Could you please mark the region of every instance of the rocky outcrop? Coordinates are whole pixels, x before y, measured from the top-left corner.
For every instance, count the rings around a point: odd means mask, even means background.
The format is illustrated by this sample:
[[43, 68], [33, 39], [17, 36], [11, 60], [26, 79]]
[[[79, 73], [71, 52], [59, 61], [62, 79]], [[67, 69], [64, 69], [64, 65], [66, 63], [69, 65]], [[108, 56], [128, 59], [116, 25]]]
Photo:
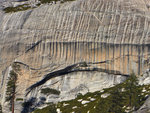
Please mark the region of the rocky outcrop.
[[[109, 83], [114, 84], [120, 83], [124, 79], [121, 75], [128, 75], [133, 72], [138, 75], [142, 75], [149, 68], [150, 60], [149, 54], [150, 50], [150, 40], [149, 36], [150, 32], [150, 26], [149, 22], [150, 18], [149, 9], [149, 2], [145, 0], [112, 0], [114, 1], [106, 0], [78, 0], [71, 2], [66, 2], [62, 4], [58, 3], [53, 5], [48, 4], [42, 5], [37, 8], [19, 12], [6, 14], [2, 11], [0, 11], [0, 68], [1, 72], [0, 81], [1, 85], [0, 87], [1, 97], [3, 99], [9, 71], [8, 68], [13, 62], [20, 63], [21, 69], [17, 84], [18, 85], [17, 89], [20, 97], [24, 97], [27, 88], [28, 88], [35, 83], [43, 79], [44, 75], [62, 70], [68, 66], [76, 64], [80, 62], [92, 63], [92, 69], [100, 69], [99, 73], [94, 71], [91, 72], [77, 72], [68, 74], [62, 77], [54, 78], [46, 83], [51, 83], [50, 81], [56, 81], [61, 78], [65, 85], [59, 84], [53, 87], [62, 91], [68, 88], [67, 92], [81, 86], [85, 79], [86, 87], [98, 87], [95, 89], [99, 89], [105, 86], [110, 87]], [[97, 84], [95, 80], [101, 80], [102, 75], [105, 75], [104, 81]], [[92, 76], [92, 73], [98, 73], [89, 80], [88, 73]], [[117, 77], [119, 71], [121, 79]], [[113, 80], [120, 81], [115, 83]], [[34, 90], [35, 94], [39, 91]], [[76, 85], [72, 85], [73, 81]], [[107, 74], [113, 75], [111, 77]], [[111, 80], [109, 78], [116, 78]], [[94, 89], [89, 91], [95, 91]], [[99, 87], [98, 85], [103, 85]]]

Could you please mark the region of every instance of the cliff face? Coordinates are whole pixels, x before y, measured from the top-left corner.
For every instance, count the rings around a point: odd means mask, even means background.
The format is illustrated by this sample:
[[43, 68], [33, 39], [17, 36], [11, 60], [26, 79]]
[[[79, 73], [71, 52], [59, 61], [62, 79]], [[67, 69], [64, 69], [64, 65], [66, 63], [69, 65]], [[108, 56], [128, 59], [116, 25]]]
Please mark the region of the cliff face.
[[[61, 83], [59, 89], [57, 84], [55, 88], [60, 90], [67, 89], [68, 92], [84, 83], [89, 88], [96, 87], [96, 90], [102, 87], [88, 84], [90, 82], [96, 85], [95, 80], [97, 80], [99, 85], [110, 82], [111, 83], [106, 85], [106, 87], [121, 82], [125, 77], [119, 78], [115, 76], [128, 75], [133, 72], [138, 75], [142, 74], [149, 68], [150, 36], [150, 23], [149, 2], [146, 0], [112, 0], [78, 0], [71, 2], [66, 2], [62, 4], [42, 5], [37, 8], [30, 10], [20, 12], [4, 14], [1, 10], [0, 15], [0, 68], [1, 74], [0, 78], [1, 87], [0, 85], [1, 99], [4, 100], [5, 91], [7, 80], [6, 81], [9, 71], [9, 66], [16, 61], [21, 67], [21, 73], [18, 78], [18, 90], [20, 90], [20, 95], [24, 95], [27, 88], [38, 81], [42, 79], [45, 74], [59, 70], [71, 65], [81, 62], [85, 62], [88, 64], [95, 64], [89, 67], [100, 69], [99, 74], [93, 70], [93, 77], [91, 73], [88, 77], [88, 72], [78, 72], [72, 75], [72, 73], [62, 77], [54, 78], [54, 82], [58, 79], [62, 79], [61, 82], [66, 82], [64, 87]], [[102, 79], [97, 76], [103, 77], [103, 75], [108, 78], [101, 83], [100, 80]], [[115, 78], [116, 82], [111, 82], [108, 74], [112, 74], [111, 78]], [[97, 73], [96, 78], [94, 73]], [[72, 81], [75, 85], [74, 87]], [[92, 89], [91, 91], [96, 91]]]

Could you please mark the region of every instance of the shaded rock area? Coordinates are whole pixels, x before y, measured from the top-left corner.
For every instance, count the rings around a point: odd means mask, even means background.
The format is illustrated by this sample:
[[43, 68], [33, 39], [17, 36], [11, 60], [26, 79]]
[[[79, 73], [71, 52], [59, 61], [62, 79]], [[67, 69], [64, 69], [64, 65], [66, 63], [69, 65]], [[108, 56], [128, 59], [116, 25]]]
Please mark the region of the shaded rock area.
[[[21, 70], [20, 70], [17, 82], [17, 94], [16, 98], [22, 98], [25, 100], [31, 97], [41, 97], [40, 88], [45, 87], [53, 88], [62, 91], [58, 98], [52, 95], [48, 96], [48, 102], [53, 101], [57, 102], [58, 101], [73, 98], [79, 93], [85, 93], [103, 89], [104, 88], [110, 87], [125, 80], [126, 76], [121, 75], [129, 75], [133, 72], [138, 76], [145, 74], [147, 69], [149, 71], [150, 63], [150, 22], [149, 1], [147, 0], [93, 0], [76, 0], [71, 2], [67, 2], [60, 4], [43, 4], [36, 8], [13, 13], [4, 13], [4, 11], [0, 10], [0, 101], [3, 107], [8, 106], [5, 102], [5, 96], [7, 80], [11, 68], [10, 64], [16, 63], [20, 65]], [[29, 93], [28, 97], [25, 96], [26, 92], [26, 89], [44, 79], [49, 74], [56, 73], [55, 78], [48, 79], [47, 81], [37, 87]], [[85, 62], [87, 66], [80, 66], [80, 67], [63, 74], [61, 77], [57, 72], [66, 68], [67, 67], [76, 65], [82, 62]], [[16, 102], [16, 113], [21, 112], [21, 102]], [[145, 77], [145, 83], [148, 83]]]

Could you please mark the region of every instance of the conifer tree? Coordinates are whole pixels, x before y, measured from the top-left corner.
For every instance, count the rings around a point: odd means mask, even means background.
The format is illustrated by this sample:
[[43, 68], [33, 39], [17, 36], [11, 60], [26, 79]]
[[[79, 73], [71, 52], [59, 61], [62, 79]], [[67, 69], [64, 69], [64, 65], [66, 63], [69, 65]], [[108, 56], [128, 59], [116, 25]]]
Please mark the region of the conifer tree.
[[126, 97], [128, 100], [128, 106], [135, 109], [137, 109], [133, 107], [137, 106], [141, 106], [139, 105], [140, 101], [139, 103], [140, 99], [138, 95], [140, 94], [140, 91], [137, 86], [138, 86], [138, 80], [134, 73], [133, 72], [130, 76], [130, 77], [126, 82], [126, 88], [125, 86], [126, 93]]
[[10, 109], [12, 112], [13, 113], [14, 113], [14, 103], [16, 91], [16, 83], [17, 79], [17, 75], [13, 70], [11, 71], [10, 72], [10, 78], [9, 76], [7, 86], [6, 97], [6, 101], [9, 101], [10, 105]]

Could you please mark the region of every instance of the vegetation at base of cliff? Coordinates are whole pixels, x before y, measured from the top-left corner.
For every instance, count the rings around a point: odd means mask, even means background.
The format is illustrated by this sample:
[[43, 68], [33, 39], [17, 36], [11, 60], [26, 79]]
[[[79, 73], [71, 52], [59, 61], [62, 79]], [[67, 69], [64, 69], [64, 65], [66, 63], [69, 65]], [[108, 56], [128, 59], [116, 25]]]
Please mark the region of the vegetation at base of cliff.
[[16, 101], [23, 101], [25, 99], [21, 98], [17, 98]]
[[0, 103], [0, 113], [2, 113], [2, 107]]
[[75, 1], [73, 0], [39, 0], [42, 4], [49, 3], [55, 2], [53, 3], [55, 3], [59, 1], [62, 3], [69, 1]]
[[55, 89], [47, 88], [43, 88], [45, 89], [41, 89], [41, 93], [45, 94], [46, 95], [52, 94], [59, 95], [60, 93], [61, 92]]
[[[138, 81], [135, 75], [133, 73], [126, 81], [113, 87], [102, 90], [104, 91], [99, 91], [92, 93], [88, 93], [84, 95], [80, 94], [76, 97], [78, 98], [72, 100], [60, 102], [56, 105], [58, 110], [59, 108], [62, 113], [69, 113], [73, 112], [78, 113], [88, 113], [86, 112], [95, 113], [122, 113], [131, 112], [137, 110], [145, 101], [150, 93], [150, 85], [138, 85]], [[45, 108], [41, 109], [40, 108], [40, 113], [46, 113], [42, 110], [45, 109]], [[48, 108], [51, 107], [51, 105], [47, 105], [46, 109], [50, 109]], [[51, 113], [53, 112], [48, 112]], [[36, 113], [38, 113], [37, 111]]]
[[33, 112], [36, 113], [57, 113], [56, 109], [55, 104], [51, 103], [50, 105], [42, 109], [37, 109]]
[[10, 13], [14, 12], [23, 11], [27, 10], [31, 8], [32, 7], [27, 4], [22, 4], [24, 5], [19, 5], [15, 7], [8, 7], [4, 9], [5, 13]]
[[51, 3], [55, 3], [59, 1], [61, 2], [59, 3], [63, 3], [69, 1], [76, 1], [74, 0], [40, 0], [38, 1], [41, 2], [34, 5], [36, 6], [32, 7], [28, 4], [19, 5], [15, 7], [6, 7], [3, 11], [6, 13], [11, 13], [20, 11], [24, 11], [32, 8], [35, 8], [41, 5], [42, 4]]

